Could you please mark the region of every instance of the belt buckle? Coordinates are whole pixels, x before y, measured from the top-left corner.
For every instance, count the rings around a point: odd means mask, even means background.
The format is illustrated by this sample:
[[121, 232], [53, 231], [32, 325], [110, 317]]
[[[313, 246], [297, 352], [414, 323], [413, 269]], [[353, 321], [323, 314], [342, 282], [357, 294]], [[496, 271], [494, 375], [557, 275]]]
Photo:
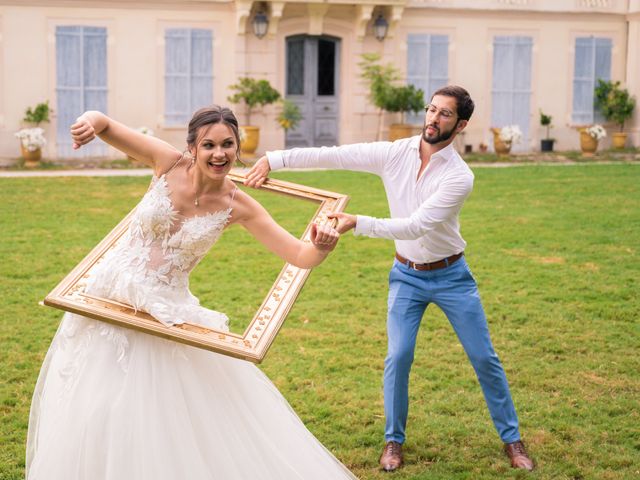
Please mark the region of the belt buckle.
[[415, 262], [408, 260], [409, 265], [408, 263], [409, 268], [413, 269], [415, 271], [422, 271], [417, 267], [422, 264], [416, 264]]

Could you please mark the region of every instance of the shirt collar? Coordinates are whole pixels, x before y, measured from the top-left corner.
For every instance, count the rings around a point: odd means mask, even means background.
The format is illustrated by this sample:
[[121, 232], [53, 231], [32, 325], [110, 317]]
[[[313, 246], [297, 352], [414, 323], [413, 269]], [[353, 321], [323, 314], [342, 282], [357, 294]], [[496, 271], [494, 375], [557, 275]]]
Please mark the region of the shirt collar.
[[[457, 153], [453, 146], [453, 142], [446, 147], [433, 154], [431, 158], [440, 157], [444, 160], [448, 160], [453, 157]], [[422, 134], [417, 136], [415, 136], [411, 144], [411, 148], [413, 148], [416, 150], [416, 154], [419, 156], [419, 150], [422, 138]]]
[[432, 158], [436, 156], [440, 157], [444, 160], [448, 160], [454, 156], [456, 152], [453, 146], [453, 142], [446, 147], [440, 150], [432, 155]]

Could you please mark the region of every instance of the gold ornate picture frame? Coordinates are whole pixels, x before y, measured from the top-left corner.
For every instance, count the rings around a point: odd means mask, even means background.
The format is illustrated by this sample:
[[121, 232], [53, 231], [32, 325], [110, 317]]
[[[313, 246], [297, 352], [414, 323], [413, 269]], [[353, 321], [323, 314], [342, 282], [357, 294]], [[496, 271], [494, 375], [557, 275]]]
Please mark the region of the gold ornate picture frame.
[[[147, 313], [125, 304], [85, 293], [86, 284], [92, 274], [92, 270], [101, 260], [107, 252], [113, 248], [129, 227], [132, 211], [45, 297], [44, 304], [67, 311], [208, 350], [257, 363], [262, 362], [311, 271], [286, 263], [249, 324], [242, 334], [208, 329], [201, 326], [187, 323], [167, 327]], [[327, 222], [327, 213], [343, 211], [349, 200], [349, 196], [289, 182], [268, 179], [260, 189], [266, 191], [285, 195], [319, 204], [301, 238], [308, 242], [311, 224]], [[245, 176], [232, 172], [227, 177], [241, 186]]]

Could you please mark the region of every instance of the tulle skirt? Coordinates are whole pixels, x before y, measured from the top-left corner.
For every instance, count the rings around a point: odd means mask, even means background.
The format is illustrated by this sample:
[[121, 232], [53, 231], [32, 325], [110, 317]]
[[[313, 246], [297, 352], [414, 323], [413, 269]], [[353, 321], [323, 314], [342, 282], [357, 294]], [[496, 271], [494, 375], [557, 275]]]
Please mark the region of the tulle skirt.
[[306, 428], [270, 380], [253, 364], [72, 314], [66, 314], [45, 359], [35, 390], [31, 410], [27, 448], [27, 479], [32, 480], [160, 480], [263, 479], [267, 480], [308, 479], [326, 480], [355, 478]]

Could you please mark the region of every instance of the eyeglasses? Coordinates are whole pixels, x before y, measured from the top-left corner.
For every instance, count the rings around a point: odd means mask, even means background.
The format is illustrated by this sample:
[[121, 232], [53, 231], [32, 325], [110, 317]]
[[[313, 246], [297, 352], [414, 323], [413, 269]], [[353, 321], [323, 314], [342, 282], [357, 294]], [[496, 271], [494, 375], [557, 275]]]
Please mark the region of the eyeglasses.
[[439, 109], [434, 106], [430, 104], [425, 106], [425, 112], [435, 116], [438, 114], [444, 118], [447, 119], [452, 118], [455, 114], [455, 113], [447, 109]]

